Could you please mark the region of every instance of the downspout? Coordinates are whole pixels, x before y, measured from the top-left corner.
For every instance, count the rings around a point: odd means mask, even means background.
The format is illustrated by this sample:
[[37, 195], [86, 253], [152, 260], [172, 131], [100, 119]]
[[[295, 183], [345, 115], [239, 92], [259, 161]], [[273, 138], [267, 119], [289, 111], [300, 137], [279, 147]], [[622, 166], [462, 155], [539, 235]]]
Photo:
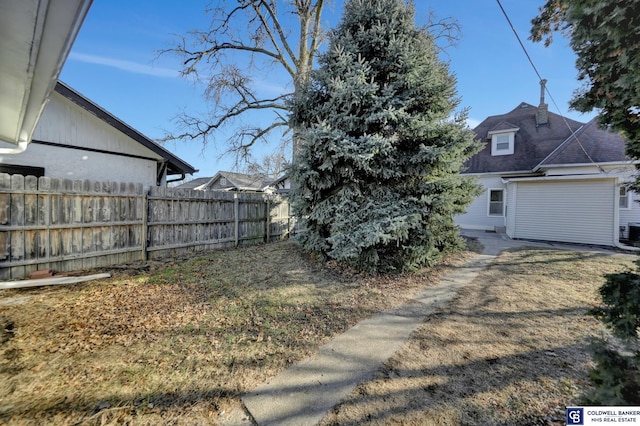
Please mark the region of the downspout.
[[28, 141], [20, 141], [15, 148], [0, 148], [0, 155], [4, 155], [17, 154], [23, 153], [26, 149], [28, 145]]
[[614, 213], [613, 240], [615, 248], [621, 249], [627, 251], [640, 252], [640, 247], [627, 246], [619, 242], [619, 238], [620, 230], [619, 232], [620, 220], [620, 192], [618, 189], [620, 178], [616, 178], [614, 182], [615, 182]]
[[167, 184], [174, 182], [181, 181], [185, 179], [186, 178], [186, 174], [184, 173], [182, 173], [180, 178], [177, 178], [169, 180], [166, 181]]

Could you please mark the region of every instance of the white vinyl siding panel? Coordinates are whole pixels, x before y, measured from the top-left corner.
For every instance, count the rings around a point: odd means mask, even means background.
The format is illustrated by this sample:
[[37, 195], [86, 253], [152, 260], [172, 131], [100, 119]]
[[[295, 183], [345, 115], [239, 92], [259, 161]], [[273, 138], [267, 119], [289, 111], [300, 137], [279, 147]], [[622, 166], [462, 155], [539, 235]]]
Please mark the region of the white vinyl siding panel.
[[54, 91], [34, 132], [34, 139], [64, 145], [68, 147], [52, 146], [31, 142], [25, 152], [9, 156], [1, 156], [0, 161], [4, 164], [10, 164], [45, 168], [45, 176], [53, 178], [84, 179], [141, 183], [145, 186], [155, 186], [157, 179], [157, 160], [162, 158], [159, 155]]
[[43, 112], [34, 132], [33, 139], [90, 149], [99, 149], [104, 151], [121, 153], [161, 160], [161, 156], [131, 138], [58, 93], [53, 92], [50, 100]]
[[590, 179], [579, 181], [562, 181], [518, 182], [514, 222], [513, 238], [515, 238], [603, 245], [612, 245], [616, 194], [617, 189], [614, 179]]
[[517, 195], [517, 183], [507, 183], [507, 200], [506, 217], [505, 224], [506, 228], [506, 232], [509, 237], [513, 238], [515, 230], [515, 211]]
[[476, 197], [473, 201], [467, 208], [465, 213], [455, 217], [456, 224], [462, 228], [467, 229], [494, 230], [498, 227], [503, 227], [505, 224], [503, 216], [491, 216], [488, 214], [489, 208], [489, 197], [488, 188], [495, 189], [504, 188], [504, 184], [499, 176], [493, 176], [489, 177], [481, 177], [476, 180], [481, 185], [484, 191], [480, 196]]

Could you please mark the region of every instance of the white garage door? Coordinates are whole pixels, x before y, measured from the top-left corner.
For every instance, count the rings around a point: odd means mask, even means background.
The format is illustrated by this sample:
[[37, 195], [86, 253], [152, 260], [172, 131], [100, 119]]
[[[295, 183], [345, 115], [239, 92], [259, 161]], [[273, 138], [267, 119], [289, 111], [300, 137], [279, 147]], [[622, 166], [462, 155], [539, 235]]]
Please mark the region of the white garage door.
[[613, 245], [613, 233], [615, 208], [615, 179], [593, 179], [584, 180], [517, 182], [515, 208], [510, 210], [515, 213], [513, 237], [517, 238], [602, 245]]

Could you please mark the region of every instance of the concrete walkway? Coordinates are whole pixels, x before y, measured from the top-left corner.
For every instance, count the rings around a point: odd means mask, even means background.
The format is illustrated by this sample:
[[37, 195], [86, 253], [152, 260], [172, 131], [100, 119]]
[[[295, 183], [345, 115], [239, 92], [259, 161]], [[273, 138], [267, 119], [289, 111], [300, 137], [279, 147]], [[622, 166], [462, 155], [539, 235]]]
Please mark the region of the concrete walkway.
[[511, 240], [504, 235], [479, 231], [463, 231], [463, 235], [478, 239], [484, 246], [483, 252], [441, 279], [437, 286], [424, 288], [422, 292], [408, 303], [393, 311], [380, 313], [360, 323], [320, 348], [315, 355], [296, 364], [241, 398], [248, 413], [230, 413], [219, 420], [224, 425], [266, 425], [291, 426], [315, 425], [338, 403], [350, 394], [357, 385], [371, 378], [380, 367], [385, 362], [407, 342], [412, 332], [422, 325], [425, 319], [452, 300], [460, 288], [469, 283], [503, 250], [514, 247], [537, 246], [553, 248], [568, 248], [546, 243], [534, 243]]

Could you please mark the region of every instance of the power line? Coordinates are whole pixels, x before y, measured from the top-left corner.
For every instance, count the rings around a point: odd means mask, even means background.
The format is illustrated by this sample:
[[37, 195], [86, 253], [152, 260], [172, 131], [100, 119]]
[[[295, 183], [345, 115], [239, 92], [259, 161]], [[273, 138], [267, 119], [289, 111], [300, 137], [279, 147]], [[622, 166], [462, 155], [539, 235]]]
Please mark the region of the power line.
[[540, 74], [528, 52], [523, 43], [517, 32], [508, 15], [501, 3], [500, 0], [496, 0], [500, 8], [512, 30], [521, 47], [529, 61], [540, 81], [542, 80], [541, 74]]
[[[563, 121], [571, 133], [569, 138], [573, 137], [591, 163], [597, 166], [599, 170], [604, 171], [592, 158], [582, 144], [578, 138], [577, 133], [582, 127], [573, 132], [566, 118], [562, 115], [559, 107], [552, 95], [549, 89], [545, 86], [545, 90]], [[496, 0], [513, 33], [515, 36], [528, 60], [539, 79], [539, 82], [544, 81], [534, 62], [528, 52], [518, 33], [515, 28], [502, 4], [500, 0]]]

